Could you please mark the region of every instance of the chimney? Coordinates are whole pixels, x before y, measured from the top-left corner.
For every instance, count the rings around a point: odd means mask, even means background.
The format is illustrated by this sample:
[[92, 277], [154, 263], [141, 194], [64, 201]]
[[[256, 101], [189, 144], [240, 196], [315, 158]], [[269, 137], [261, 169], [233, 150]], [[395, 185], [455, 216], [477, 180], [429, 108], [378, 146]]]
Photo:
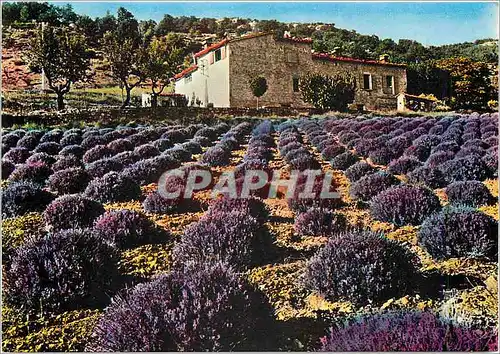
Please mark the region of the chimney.
[[380, 54], [379, 61], [385, 63], [389, 63], [389, 55], [387, 54], [382, 54], [381, 56]]

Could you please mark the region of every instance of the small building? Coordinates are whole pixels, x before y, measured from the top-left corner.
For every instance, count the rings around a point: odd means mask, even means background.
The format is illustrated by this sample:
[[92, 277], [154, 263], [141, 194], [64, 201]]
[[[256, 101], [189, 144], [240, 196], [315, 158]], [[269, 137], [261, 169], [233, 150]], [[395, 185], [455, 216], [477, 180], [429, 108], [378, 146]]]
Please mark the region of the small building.
[[223, 107], [256, 107], [256, 100], [251, 91], [249, 83], [252, 78], [260, 75], [266, 79], [268, 86], [267, 92], [259, 99], [259, 106], [275, 107], [286, 106], [294, 108], [311, 108], [312, 106], [302, 100], [299, 85], [300, 77], [310, 73], [332, 74], [343, 72], [354, 75], [356, 83], [354, 104], [367, 110], [395, 110], [397, 106], [396, 94], [406, 91], [407, 83], [406, 66], [389, 62], [388, 56], [383, 56], [378, 60], [370, 60], [342, 57], [324, 53], [312, 53], [312, 39], [286, 38], [278, 38], [272, 33], [255, 33], [237, 38], [228, 38], [209, 46], [194, 55], [194, 64], [175, 76], [175, 93], [184, 95], [188, 101], [188, 105]]
[[423, 97], [413, 95], [402, 92], [397, 95], [397, 111], [401, 112], [412, 111], [423, 111], [427, 112], [431, 111], [435, 108], [436, 104], [436, 100], [431, 99]]
[[[183, 106], [187, 106], [185, 95], [177, 93], [172, 93], [161, 93], [158, 97], [158, 103], [157, 101], [158, 106], [166, 107]], [[146, 93], [142, 93], [142, 98], [141, 96], [142, 103], [142, 107], [151, 107], [151, 94]]]

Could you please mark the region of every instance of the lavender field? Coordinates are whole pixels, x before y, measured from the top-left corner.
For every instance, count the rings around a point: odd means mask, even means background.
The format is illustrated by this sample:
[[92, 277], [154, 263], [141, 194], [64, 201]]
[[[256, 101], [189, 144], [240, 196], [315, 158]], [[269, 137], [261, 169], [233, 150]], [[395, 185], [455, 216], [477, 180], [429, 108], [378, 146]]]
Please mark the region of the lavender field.
[[[43, 130], [27, 129], [4, 129], [2, 136], [2, 268], [3, 282], [2, 351], [497, 351], [498, 321], [498, 114], [474, 114], [432, 117], [334, 116], [266, 120], [245, 117], [212, 125], [136, 125]], [[164, 198], [157, 183], [167, 170], [208, 171], [215, 179], [188, 198]], [[284, 180], [299, 170], [296, 190], [290, 194], [280, 187], [270, 199], [270, 182], [252, 190], [249, 198], [242, 198], [246, 170], [262, 171], [268, 176], [278, 173]], [[226, 172], [234, 172], [236, 196], [223, 193], [212, 199], [212, 188]], [[321, 199], [322, 184], [326, 175], [334, 176], [329, 186], [340, 193], [340, 198]], [[164, 188], [184, 192], [189, 184], [185, 176], [167, 179]], [[306, 188], [306, 172], [317, 171], [310, 198], [298, 197]]]

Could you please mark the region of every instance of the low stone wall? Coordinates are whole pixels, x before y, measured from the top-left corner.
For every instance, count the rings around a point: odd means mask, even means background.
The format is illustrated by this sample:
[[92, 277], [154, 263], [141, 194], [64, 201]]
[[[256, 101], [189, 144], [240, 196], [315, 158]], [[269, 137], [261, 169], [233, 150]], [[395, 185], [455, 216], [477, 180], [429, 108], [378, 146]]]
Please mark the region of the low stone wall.
[[159, 107], [155, 109], [151, 108], [132, 108], [126, 109], [112, 108], [93, 110], [85, 110], [62, 112], [34, 112], [28, 115], [15, 115], [7, 113], [2, 113], [2, 127], [10, 127], [15, 124], [21, 125], [29, 123], [49, 125], [69, 124], [78, 122], [91, 123], [99, 122], [103, 125], [133, 122], [140, 123], [170, 122], [178, 124], [187, 124], [200, 122], [209, 124], [221, 118], [248, 117], [294, 117], [303, 114], [311, 114], [322, 113], [314, 109], [305, 109], [299, 110], [285, 107], [275, 108], [263, 108], [259, 109], [247, 108], [208, 108], [186, 107]]

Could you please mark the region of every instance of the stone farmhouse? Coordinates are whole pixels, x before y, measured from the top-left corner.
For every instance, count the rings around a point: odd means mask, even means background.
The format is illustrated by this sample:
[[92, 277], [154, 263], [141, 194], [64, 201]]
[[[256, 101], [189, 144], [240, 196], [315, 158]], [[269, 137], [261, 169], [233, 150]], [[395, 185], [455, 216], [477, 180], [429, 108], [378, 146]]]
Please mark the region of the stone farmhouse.
[[299, 91], [299, 80], [301, 76], [310, 73], [332, 74], [338, 72], [348, 72], [354, 75], [356, 81], [355, 104], [368, 110], [392, 110], [397, 108], [397, 95], [406, 91], [407, 84], [406, 67], [400, 64], [390, 63], [387, 56], [383, 57], [379, 61], [340, 57], [327, 54], [312, 52], [310, 39], [284, 38], [277, 39], [273, 34], [260, 33], [242, 37], [223, 40], [207, 47], [194, 55], [195, 64], [175, 76], [175, 93], [185, 95], [189, 105], [204, 107], [256, 107], [256, 99], [251, 92], [249, 81], [256, 76], [262, 76], [267, 80], [268, 90], [259, 100], [259, 106], [274, 107], [311, 108], [311, 105], [304, 102]]

